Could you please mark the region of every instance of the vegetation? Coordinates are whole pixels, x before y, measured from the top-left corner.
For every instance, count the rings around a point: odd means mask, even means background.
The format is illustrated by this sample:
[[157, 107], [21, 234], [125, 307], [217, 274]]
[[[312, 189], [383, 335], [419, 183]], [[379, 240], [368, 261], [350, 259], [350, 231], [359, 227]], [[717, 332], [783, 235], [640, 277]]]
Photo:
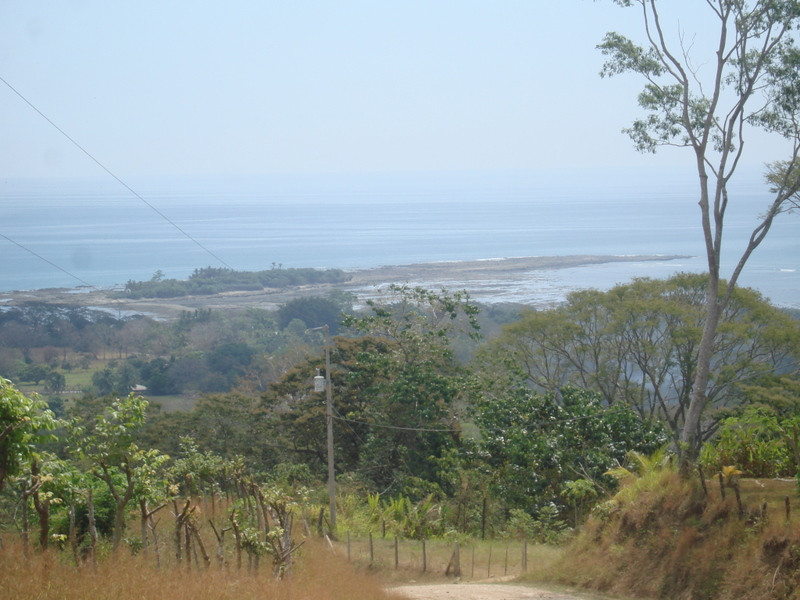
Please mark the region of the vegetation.
[[[790, 482], [739, 481], [737, 475], [718, 488], [716, 481], [682, 477], [669, 461], [639, 457], [631, 462], [630, 469], [617, 469], [615, 473], [624, 480], [623, 486], [611, 499], [598, 505], [577, 536], [559, 559], [549, 564], [547, 573], [531, 573], [536, 577], [614, 594], [644, 598], [742, 599], [800, 598], [798, 574], [800, 567], [800, 520], [795, 514], [798, 507], [795, 485]], [[790, 497], [792, 513], [785, 508]]]
[[[691, 35], [679, 27], [674, 33], [666, 25], [678, 19], [661, 13], [678, 10], [667, 2], [652, 0], [613, 0], [622, 7], [639, 6], [643, 20], [644, 40], [641, 45], [616, 32], [607, 34], [599, 48], [608, 58], [601, 75], [608, 76], [634, 72], [646, 82], [637, 100], [646, 114], [626, 130], [639, 150], [652, 153], [662, 146], [688, 148], [698, 177], [700, 218], [707, 257], [708, 273], [702, 331], [695, 350], [696, 361], [688, 404], [683, 420], [680, 449], [689, 461], [697, 456], [704, 438], [703, 423], [708, 405], [715, 401], [708, 387], [718, 371], [714, 362], [714, 350], [724, 312], [732, 299], [738, 279], [751, 254], [763, 242], [778, 214], [797, 208], [800, 202], [800, 100], [798, 70], [800, 59], [794, 33], [800, 21], [800, 3], [793, 0], [708, 0], [703, 27], [717, 38], [708, 56], [698, 56]], [[736, 195], [731, 181], [745, 153], [747, 136], [755, 130], [771, 135], [784, 150], [784, 158], [768, 166], [766, 180], [773, 198], [756, 222], [748, 242], [726, 283], [720, 272], [726, 214]]]
[[[679, 274], [667, 280], [638, 279], [605, 292], [586, 290], [570, 294], [563, 305], [547, 311], [526, 310], [517, 322], [509, 326], [481, 352], [484, 369], [495, 379], [498, 372], [518, 373], [534, 389], [551, 392], [570, 384], [598, 391], [607, 405], [623, 404], [635, 411], [642, 420], [662, 422], [670, 429], [674, 444], [680, 441], [691, 400], [691, 391], [697, 367], [697, 350], [703, 334], [706, 275]], [[706, 389], [708, 406], [698, 430], [703, 441], [709, 440], [734, 406], [741, 405], [747, 384], [758, 384], [765, 375], [793, 372], [800, 356], [800, 330], [795, 319], [768, 304], [753, 290], [736, 288], [732, 293], [719, 324], [711, 357], [714, 370]]]
[[143, 555], [125, 555], [101, 559], [93, 569], [77, 568], [49, 553], [30, 555], [24, 560], [19, 560], [23, 550], [19, 545], [7, 542], [0, 545], [0, 578], [5, 596], [19, 600], [30, 600], [44, 598], [59, 598], [65, 600], [105, 600], [111, 597], [121, 600], [159, 600], [165, 598], [180, 600], [214, 598], [220, 600], [249, 600], [305, 598], [324, 600], [384, 600], [392, 597], [374, 576], [357, 570], [322, 547], [315, 546], [302, 556], [291, 579], [276, 582], [268, 572], [257, 573], [215, 568], [206, 570], [158, 569]]
[[[465, 294], [392, 285], [385, 301], [354, 310], [351, 298], [331, 294], [312, 302], [287, 303], [280, 311], [192, 312], [171, 323], [40, 304], [11, 308], [0, 313], [3, 366], [28, 384], [20, 388], [4, 378], [0, 408], [0, 448], [5, 482], [0, 497], [0, 526], [18, 534], [22, 548], [57, 549], [64, 568], [107, 560], [143, 560], [141, 568], [177, 566], [211, 572], [218, 561], [235, 583], [240, 568], [282, 578], [308, 558], [305, 549], [318, 534], [349, 535], [365, 544], [370, 536], [412, 540], [519, 539], [551, 545], [578, 540], [565, 551], [587, 561], [584, 531], [618, 536], [615, 518], [634, 519], [636, 532], [650, 523], [638, 516], [618, 516], [647, 502], [652, 489], [643, 473], [660, 469], [679, 436], [702, 320], [703, 276], [680, 275], [666, 281], [639, 280], [606, 292], [578, 292], [561, 306], [542, 311], [480, 310]], [[742, 478], [794, 477], [798, 470], [798, 321], [771, 306], [752, 290], [735, 290], [720, 323], [714, 366], [715, 405], [699, 465], [708, 476], [705, 506], [739, 524], [760, 501], [728, 492], [724, 511], [710, 495], [718, 473], [727, 487]], [[325, 368], [322, 334], [310, 328], [322, 314], [329, 319], [336, 306], [339, 330], [330, 343], [338, 520], [335, 532], [327, 521], [325, 402], [311, 380]], [[46, 374], [56, 372], [66, 379], [63, 391], [48, 387]], [[680, 487], [688, 502], [702, 492]], [[615, 540], [605, 549], [612, 553], [628, 546]], [[670, 478], [658, 480], [659, 494], [674, 483]], [[30, 391], [36, 386], [49, 395], [47, 403]], [[190, 402], [176, 410], [179, 392]], [[67, 395], [78, 380], [84, 392]], [[670, 500], [663, 509], [685, 507]], [[734, 543], [751, 539], [738, 533]], [[606, 584], [580, 579], [602, 589]]]
[[344, 271], [337, 269], [322, 270], [309, 268], [273, 268], [269, 270], [253, 272], [243, 272], [225, 268], [206, 267], [196, 270], [187, 280], [165, 279], [159, 270], [149, 281], [128, 281], [123, 292], [119, 296], [130, 298], [169, 298], [193, 295], [208, 295], [234, 291], [262, 290], [266, 288], [286, 288], [315, 283], [343, 283], [350, 278]]

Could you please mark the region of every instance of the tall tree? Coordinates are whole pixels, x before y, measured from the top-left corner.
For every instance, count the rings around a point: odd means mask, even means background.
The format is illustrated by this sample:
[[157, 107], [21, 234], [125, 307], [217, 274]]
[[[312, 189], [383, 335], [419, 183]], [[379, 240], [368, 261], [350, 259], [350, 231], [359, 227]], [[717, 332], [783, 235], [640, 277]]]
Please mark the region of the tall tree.
[[[709, 271], [703, 333], [697, 349], [698, 362], [681, 438], [685, 459], [693, 459], [699, 451], [703, 415], [709, 401], [706, 391], [711, 373], [713, 347], [720, 319], [747, 260], [767, 235], [777, 214], [797, 207], [800, 180], [800, 51], [795, 44], [796, 28], [800, 19], [800, 2], [793, 0], [706, 0], [704, 31], [712, 32], [715, 48], [710, 57], [694, 57], [694, 37], [681, 30], [673, 37], [666, 24], [675, 20], [663, 18], [661, 7], [677, 12], [672, 3], [653, 0], [612, 0], [621, 7], [639, 6], [644, 26], [644, 41], [641, 45], [618, 33], [608, 33], [599, 47], [608, 59], [601, 73], [604, 77], [632, 71], [647, 81], [638, 101], [647, 114], [626, 130], [640, 151], [653, 152], [664, 145], [691, 149], [698, 178], [700, 215]], [[725, 219], [732, 198], [730, 182], [744, 155], [746, 137], [755, 128], [786, 140], [786, 156], [768, 167], [767, 177], [772, 195], [770, 203], [755, 225], [748, 242], [725, 285], [721, 278], [720, 267]]]
[[[530, 387], [551, 392], [569, 383], [599, 392], [607, 404], [627, 403], [644, 419], [662, 418], [668, 423], [675, 442], [679, 441], [690, 402], [691, 388], [697, 366], [697, 347], [702, 337], [706, 275], [679, 274], [667, 280], [638, 279], [605, 292], [587, 290], [571, 293], [564, 304], [549, 310], [524, 312], [518, 321], [505, 327], [480, 353], [480, 372], [496, 387], [509, 378], [500, 377], [500, 373], [519, 373]], [[736, 288], [723, 311], [712, 351], [713, 378], [709, 380], [706, 395], [712, 407], [700, 427], [701, 440], [707, 440], [716, 430], [720, 419], [726, 416], [724, 409], [743, 402], [742, 387], [760, 380], [764, 375], [796, 373], [800, 367], [800, 329], [796, 320], [768, 303], [755, 290]]]

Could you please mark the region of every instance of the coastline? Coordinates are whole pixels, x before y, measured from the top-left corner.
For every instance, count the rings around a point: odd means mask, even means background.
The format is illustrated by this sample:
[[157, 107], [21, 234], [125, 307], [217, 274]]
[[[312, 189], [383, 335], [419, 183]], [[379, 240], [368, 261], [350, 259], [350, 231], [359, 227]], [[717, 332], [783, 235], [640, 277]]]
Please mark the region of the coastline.
[[[227, 310], [258, 308], [272, 310], [294, 298], [324, 294], [332, 290], [340, 290], [352, 293], [360, 300], [379, 297], [382, 289], [393, 283], [435, 288], [464, 289], [476, 300], [501, 295], [501, 288], [525, 280], [537, 280], [549, 271], [602, 264], [626, 262], [669, 261], [687, 257], [678, 255], [647, 255], [621, 256], [570, 255], [566, 256], [539, 256], [444, 262], [419, 263], [350, 270], [351, 279], [343, 284], [326, 284], [308, 285], [285, 289], [266, 289], [258, 291], [237, 291], [205, 296], [189, 296], [173, 298], [125, 300], [112, 298], [109, 290], [88, 290], [84, 288], [54, 288], [34, 290], [0, 292], [0, 307], [17, 306], [33, 302], [81, 307], [93, 307], [126, 314], [143, 314], [166, 320], [178, 318], [182, 312], [200, 309]], [[552, 299], [543, 303], [554, 303]]]

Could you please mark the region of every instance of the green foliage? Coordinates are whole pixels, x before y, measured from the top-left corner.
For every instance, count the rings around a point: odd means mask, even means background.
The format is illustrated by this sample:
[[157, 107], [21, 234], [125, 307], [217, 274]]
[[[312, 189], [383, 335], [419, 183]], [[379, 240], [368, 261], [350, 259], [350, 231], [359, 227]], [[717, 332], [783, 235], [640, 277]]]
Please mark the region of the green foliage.
[[326, 296], [301, 297], [291, 300], [280, 306], [277, 313], [278, 323], [281, 329], [285, 329], [294, 319], [302, 321], [306, 328], [314, 328], [329, 325], [331, 335], [336, 335], [344, 315], [352, 311], [353, 298], [346, 295], [338, 295], [330, 294]]
[[243, 272], [220, 268], [207, 267], [196, 270], [187, 280], [165, 279], [161, 277], [155, 277], [148, 281], [128, 281], [120, 297], [137, 298], [167, 298], [191, 295], [207, 295], [233, 291], [261, 290], [265, 288], [283, 288], [314, 283], [343, 283], [350, 277], [340, 269], [321, 270], [304, 268], [274, 269], [255, 272]]
[[[669, 12], [681, 10], [675, 3], [652, 0], [616, 0], [620, 6], [640, 5], [643, 24], [643, 46], [617, 33], [608, 33], [599, 48], [608, 59], [600, 75], [637, 74], [645, 83], [638, 100], [645, 114], [625, 130], [638, 150], [654, 152], [661, 146], [687, 147], [698, 179], [700, 219], [707, 260], [708, 278], [702, 332], [693, 355], [697, 357], [687, 400], [679, 412], [682, 423], [673, 423], [685, 459], [694, 459], [716, 424], [707, 415], [708, 406], [718, 403], [713, 387], [719, 377], [728, 378], [730, 362], [716, 360], [714, 346], [721, 334], [722, 313], [730, 302], [747, 261], [768, 234], [776, 216], [797, 207], [800, 182], [796, 167], [800, 158], [800, 78], [798, 69], [800, 58], [795, 32], [800, 22], [800, 6], [795, 0], [711, 1], [697, 13], [701, 28], [709, 32], [714, 42], [707, 56], [697, 56], [695, 45], [685, 43], [692, 36], [676, 24], [681, 20]], [[725, 283], [720, 272], [726, 212], [735, 201], [734, 174], [743, 161], [745, 141], [753, 128], [775, 136], [782, 144], [785, 159], [768, 165], [766, 177], [773, 195], [764, 212], [756, 219], [747, 243]], [[711, 421], [711, 429], [703, 427]]]
[[[662, 418], [668, 423], [675, 439], [679, 438], [697, 367], [697, 349], [703, 331], [706, 275], [679, 274], [667, 280], [638, 279], [605, 292], [587, 290], [571, 294], [563, 305], [550, 310], [525, 312], [519, 321], [505, 327], [502, 334], [483, 351], [480, 364], [494, 388], [502, 384], [501, 372], [509, 382], [521, 377], [537, 389], [553, 390], [569, 383], [597, 390], [609, 404], [622, 402], [629, 405], [644, 419]], [[760, 380], [766, 372], [796, 370], [800, 362], [800, 329], [790, 316], [769, 304], [755, 291], [737, 288], [733, 294], [720, 322], [712, 354], [712, 377], [708, 385], [707, 396], [713, 407], [701, 429], [705, 438], [714, 432], [718, 419], [724, 416], [720, 409], [742, 402], [741, 384]]]
[[388, 531], [395, 535], [408, 539], [425, 539], [430, 538], [441, 532], [441, 523], [442, 507], [431, 495], [414, 502], [406, 496], [398, 496], [383, 501], [381, 505], [381, 515]]
[[125, 526], [125, 510], [138, 490], [146, 494], [167, 458], [155, 449], [141, 449], [135, 442], [135, 435], [145, 422], [148, 401], [131, 393], [125, 399], [115, 399], [107, 409], [90, 423], [72, 422], [70, 426], [73, 452], [89, 462], [91, 473], [104, 482], [115, 502], [115, 522], [113, 536], [113, 545], [115, 549], [119, 547]]
[[[335, 410], [334, 435], [337, 472], [352, 473], [370, 491], [389, 491], [419, 501], [443, 483], [437, 458], [458, 443], [459, 431], [456, 416], [457, 406], [468, 398], [470, 391], [466, 374], [455, 362], [449, 347], [449, 334], [464, 327], [475, 333], [477, 308], [462, 294], [450, 295], [396, 286], [390, 289], [396, 300], [387, 306], [371, 303], [367, 312], [346, 317], [345, 324], [364, 336], [357, 338], [336, 337], [331, 352], [333, 400]], [[299, 363], [279, 381], [271, 385], [263, 400], [266, 429], [272, 439], [281, 440], [288, 451], [282, 461], [304, 460], [321, 477], [326, 464], [324, 397], [311, 391], [311, 381], [317, 369], [324, 370], [322, 355]]]
[[513, 395], [481, 400], [475, 409], [475, 420], [481, 432], [481, 449], [492, 474], [492, 486], [508, 506], [525, 510], [531, 514], [549, 504], [560, 504], [567, 494], [566, 486], [578, 476], [589, 480], [602, 489], [609, 489], [614, 483], [605, 473], [614, 465], [622, 461], [630, 450], [649, 452], [665, 443], [665, 432], [659, 424], [643, 422], [633, 411], [621, 404], [606, 406], [598, 394], [567, 387], [557, 393], [539, 394], [520, 388]]
[[36, 450], [37, 444], [41, 443], [45, 434], [54, 430], [59, 425], [52, 412], [47, 409], [47, 404], [37, 397], [27, 397], [17, 390], [11, 381], [0, 377], [0, 492], [2, 491], [7, 477], [18, 474]]
[[800, 418], [798, 414], [782, 418], [770, 407], [754, 405], [746, 407], [740, 415], [727, 418], [721, 424], [718, 434], [713, 441], [704, 445], [700, 457], [701, 463], [708, 473], [721, 472], [725, 466], [735, 466], [742, 471], [745, 476], [768, 478], [793, 476], [799, 472], [792, 446], [796, 441]]

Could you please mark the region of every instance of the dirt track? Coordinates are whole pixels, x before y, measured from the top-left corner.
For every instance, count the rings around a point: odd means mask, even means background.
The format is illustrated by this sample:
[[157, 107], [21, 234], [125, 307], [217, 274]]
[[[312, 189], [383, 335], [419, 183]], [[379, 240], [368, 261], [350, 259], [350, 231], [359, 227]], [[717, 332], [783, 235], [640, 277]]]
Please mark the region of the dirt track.
[[405, 598], [409, 600], [586, 600], [589, 596], [581, 596], [558, 592], [549, 591], [534, 587], [510, 584], [438, 584], [434, 585], [406, 585], [392, 588], [391, 591], [400, 598]]

